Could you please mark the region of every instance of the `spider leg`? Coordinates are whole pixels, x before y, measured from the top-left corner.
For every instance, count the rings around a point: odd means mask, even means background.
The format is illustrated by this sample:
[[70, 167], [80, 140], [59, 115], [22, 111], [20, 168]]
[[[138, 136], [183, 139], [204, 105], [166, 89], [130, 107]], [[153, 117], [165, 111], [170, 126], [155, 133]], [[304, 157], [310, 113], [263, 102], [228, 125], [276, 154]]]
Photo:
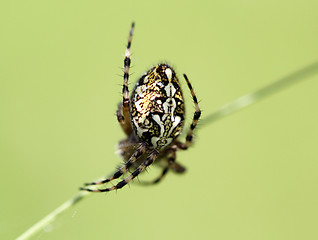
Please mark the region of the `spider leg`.
[[131, 134], [132, 130], [131, 126], [129, 121], [126, 121], [122, 113], [123, 105], [121, 102], [118, 106], [118, 108], [116, 112], [117, 119], [121, 127], [128, 137]]
[[160, 175], [160, 176], [155, 179], [151, 181], [140, 181], [139, 183], [143, 185], [153, 185], [159, 183], [164, 177], [167, 173], [169, 169], [169, 166], [165, 166], [167, 167], [164, 167]]
[[170, 157], [167, 160], [167, 166], [163, 168], [161, 174], [155, 179], [151, 181], [140, 181], [139, 183], [143, 185], [151, 185], [159, 183], [165, 176], [168, 172], [170, 170], [176, 171], [175, 168], [176, 170], [175, 164], [176, 166], [175, 158], [176, 160], [176, 150], [173, 150]]
[[123, 100], [122, 106], [123, 113], [123, 117], [126, 122], [124, 130], [127, 135], [129, 135], [131, 133], [132, 129], [130, 124], [126, 124], [129, 122], [129, 106], [130, 102], [129, 97], [129, 91], [128, 87], [129, 73], [131, 61], [130, 56], [130, 50], [132, 39], [134, 27], [134, 21], [131, 26], [128, 42], [125, 54], [124, 63], [124, 70], [123, 89], [122, 88]]
[[198, 103], [197, 98], [195, 94], [191, 84], [186, 75], [187, 74], [183, 74], [184, 77], [187, 83], [189, 89], [191, 93], [194, 103], [195, 107], [195, 111], [191, 125], [186, 137], [186, 141], [184, 144], [179, 142], [178, 144], [180, 149], [186, 149], [192, 144], [193, 132], [193, 131], [195, 128], [201, 115], [201, 111]]
[[114, 190], [120, 189], [126, 185], [130, 182], [136, 177], [150, 165], [154, 162], [157, 157], [159, 153], [158, 151], [154, 150], [153, 151], [143, 163], [139, 165], [139, 166], [132, 174], [128, 176], [123, 180], [119, 182], [115, 185], [109, 188], [101, 189], [95, 189], [81, 188], [81, 190], [85, 190], [91, 192], [106, 192]]
[[172, 152], [170, 157], [168, 159], [168, 163], [169, 169], [176, 173], [184, 173], [186, 169], [181, 165], [175, 161], [176, 159], [176, 154], [177, 148], [175, 148], [173, 152]]
[[164, 168], [163, 169], [159, 177], [158, 177], [152, 181], [147, 181], [149, 182], [143, 181], [141, 181], [140, 184], [147, 185], [151, 185], [158, 184], [165, 176], [168, 172], [170, 170], [174, 171], [176, 173], [184, 173], [186, 169], [178, 163], [176, 162], [171, 162], [173, 163], [169, 163], [169, 165]]
[[[141, 155], [145, 153], [146, 149], [145, 145], [140, 145], [138, 149], [136, 151], [124, 165], [111, 177], [100, 181], [88, 183], [83, 184], [86, 186], [91, 185], [98, 185], [106, 183], [118, 178], [128, 171], [129, 169], [129, 167], [131, 167]], [[83, 190], [88, 190], [84, 188], [82, 188], [80, 189]]]
[[186, 168], [179, 164], [180, 163], [174, 162], [170, 167], [170, 169], [176, 173], [179, 173], [180, 174], [185, 172], [186, 170]]

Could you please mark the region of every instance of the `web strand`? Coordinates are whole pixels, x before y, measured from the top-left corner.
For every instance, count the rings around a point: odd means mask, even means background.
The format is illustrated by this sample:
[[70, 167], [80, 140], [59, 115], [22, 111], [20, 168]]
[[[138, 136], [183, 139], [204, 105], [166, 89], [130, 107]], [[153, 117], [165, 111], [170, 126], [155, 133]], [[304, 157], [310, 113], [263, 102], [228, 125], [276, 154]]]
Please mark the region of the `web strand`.
[[254, 92], [244, 95], [225, 105], [220, 108], [216, 111], [208, 115], [200, 121], [200, 127], [205, 126], [225, 117], [240, 110], [276, 93], [289, 87], [295, 84], [308, 79], [308, 78], [313, 76], [318, 73], [318, 61], [314, 63], [305, 67], [282, 78], [266, 86], [261, 88]]

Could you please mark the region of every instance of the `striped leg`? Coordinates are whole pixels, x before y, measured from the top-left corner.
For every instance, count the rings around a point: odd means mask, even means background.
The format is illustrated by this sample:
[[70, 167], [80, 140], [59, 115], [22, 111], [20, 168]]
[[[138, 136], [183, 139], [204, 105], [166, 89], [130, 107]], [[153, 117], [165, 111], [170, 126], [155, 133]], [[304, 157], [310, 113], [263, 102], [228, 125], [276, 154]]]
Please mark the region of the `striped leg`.
[[120, 189], [126, 185], [130, 182], [136, 177], [150, 165], [154, 162], [157, 157], [159, 153], [158, 151], [154, 150], [148, 157], [132, 174], [128, 176], [123, 180], [119, 182], [115, 185], [109, 188], [101, 189], [81, 189], [84, 190], [92, 192], [108, 192], [114, 190]]
[[[128, 171], [129, 167], [131, 167], [141, 155], [145, 153], [146, 149], [145, 145], [140, 145], [140, 146], [136, 151], [124, 165], [111, 177], [97, 182], [86, 183], [84, 184], [85, 186], [92, 185], [98, 185], [106, 183], [118, 178]], [[90, 191], [90, 189], [84, 188], [80, 188], [80, 190], [83, 190]]]
[[123, 106], [121, 102], [118, 106], [117, 113], [116, 111], [117, 119], [121, 127], [128, 137], [131, 134], [132, 130], [131, 126], [129, 121], [126, 121], [122, 113]]
[[168, 172], [170, 170], [171, 170], [177, 173], [183, 173], [185, 172], [185, 168], [176, 162], [175, 163], [176, 157], [176, 153], [177, 152], [173, 151], [171, 156], [168, 159], [168, 165], [165, 167], [163, 169], [159, 177], [155, 179], [152, 181], [140, 181], [140, 184], [147, 185], [151, 185], [159, 183], [165, 176]]
[[[131, 61], [130, 56], [130, 50], [132, 39], [134, 28], [134, 21], [131, 26], [128, 42], [125, 54], [124, 63], [124, 72], [123, 87], [122, 91], [123, 97], [123, 114], [124, 120], [128, 123], [129, 121], [129, 105], [130, 101], [129, 100], [129, 91], [128, 87], [129, 73]], [[128, 129], [124, 132], [130, 131], [132, 130], [130, 124], [127, 124], [126, 125]]]
[[140, 181], [139, 183], [143, 185], [151, 185], [159, 183], [164, 177], [167, 173], [168, 171], [175, 162], [176, 156], [176, 154], [175, 149], [171, 154], [171, 156], [167, 159], [168, 161], [168, 165], [165, 167], [163, 169], [160, 175], [160, 176], [155, 179], [151, 181]]
[[194, 102], [195, 108], [195, 112], [194, 114], [192, 123], [186, 137], [186, 142], [183, 144], [179, 142], [178, 143], [178, 147], [182, 149], [186, 149], [191, 145], [193, 136], [193, 131], [195, 128], [201, 115], [201, 110], [200, 110], [196, 95], [195, 94], [191, 84], [186, 75], [187, 74], [183, 74], [184, 77], [191, 92], [192, 97]]
[[160, 175], [160, 176], [155, 179], [151, 181], [140, 181], [139, 183], [143, 185], [153, 185], [159, 183], [164, 177], [167, 173], [169, 169], [169, 166], [167, 166], [164, 168], [163, 169]]

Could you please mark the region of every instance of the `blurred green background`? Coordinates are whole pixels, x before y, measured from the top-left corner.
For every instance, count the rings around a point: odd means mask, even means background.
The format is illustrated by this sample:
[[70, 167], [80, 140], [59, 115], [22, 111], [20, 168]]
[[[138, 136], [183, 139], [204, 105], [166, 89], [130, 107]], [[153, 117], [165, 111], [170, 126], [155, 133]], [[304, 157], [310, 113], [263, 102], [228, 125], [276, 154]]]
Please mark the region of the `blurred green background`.
[[[0, 79], [1, 83], [0, 94], [0, 152], [1, 166], [0, 171], [2, 190], [0, 204], [0, 239], [13, 239], [65, 201], [75, 195], [82, 183], [112, 172], [121, 160], [115, 155], [116, 145], [124, 136], [114, 114], [121, 95], [123, 57], [130, 24], [134, 19], [136, 26], [132, 47], [132, 72], [130, 88], [142, 73], [158, 62], [166, 61], [174, 67], [178, 74], [187, 73], [201, 102], [204, 117], [226, 103], [244, 94], [251, 92], [309, 64], [318, 59], [318, 1], [250, 1], [246, 0], [224, 1], [58, 1], [32, 1], [4, 1], [0, 3]], [[317, 161], [318, 123], [318, 75], [213, 124], [197, 128], [194, 148], [178, 153], [178, 161], [188, 168], [185, 175], [169, 174], [161, 184], [146, 188], [135, 183], [117, 192], [93, 195], [78, 204], [38, 235], [36, 239], [195, 239], [272, 239], [318, 239], [318, 165]], [[189, 93], [182, 79], [187, 102], [187, 115], [190, 119], [193, 109]], [[139, 179], [154, 178], [159, 172], [152, 168]]]

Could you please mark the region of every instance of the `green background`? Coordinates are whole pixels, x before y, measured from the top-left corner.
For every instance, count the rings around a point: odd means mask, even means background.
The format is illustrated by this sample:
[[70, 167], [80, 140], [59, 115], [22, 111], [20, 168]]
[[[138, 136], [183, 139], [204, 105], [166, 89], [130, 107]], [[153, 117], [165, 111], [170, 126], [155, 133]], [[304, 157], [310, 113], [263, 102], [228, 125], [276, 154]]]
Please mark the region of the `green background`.
[[[318, 1], [251, 1], [246, 0], [214, 1], [32, 1], [3, 1], [0, 5], [0, 82], [0, 158], [1, 162], [0, 239], [13, 239], [66, 200], [74, 196], [82, 183], [112, 172], [121, 160], [115, 155], [116, 145], [124, 137], [114, 114], [121, 95], [123, 57], [131, 20], [137, 22], [132, 47], [132, 72], [130, 88], [142, 73], [158, 62], [169, 62], [179, 74], [187, 73], [201, 102], [204, 117], [226, 103], [244, 94], [251, 92], [318, 60]], [[315, 76], [235, 114], [209, 125], [202, 125], [197, 129], [195, 143], [190, 150], [178, 153], [178, 161], [188, 168], [185, 175], [169, 174], [161, 184], [151, 187], [144, 187], [134, 183], [117, 192], [93, 195], [78, 204], [37, 236], [37, 239], [251, 239], [318, 239], [318, 165], [317, 161], [318, 123], [318, 76]], [[182, 80], [187, 102], [187, 116], [189, 120], [194, 110], [187, 87]], [[151, 168], [140, 179], [153, 178], [160, 172], [155, 168]]]

